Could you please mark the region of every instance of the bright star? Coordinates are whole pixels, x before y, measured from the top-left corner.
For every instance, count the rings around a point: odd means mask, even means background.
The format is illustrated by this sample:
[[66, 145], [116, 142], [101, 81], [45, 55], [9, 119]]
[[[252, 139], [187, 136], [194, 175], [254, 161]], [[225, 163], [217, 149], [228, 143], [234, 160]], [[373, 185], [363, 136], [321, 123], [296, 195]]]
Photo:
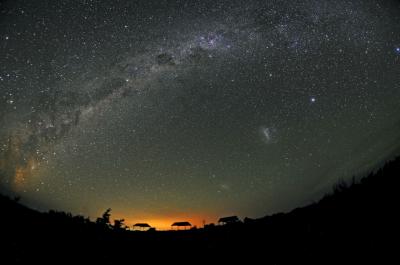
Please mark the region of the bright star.
[[315, 97], [311, 97], [310, 99], [311, 103], [315, 103], [316, 102], [316, 98]]

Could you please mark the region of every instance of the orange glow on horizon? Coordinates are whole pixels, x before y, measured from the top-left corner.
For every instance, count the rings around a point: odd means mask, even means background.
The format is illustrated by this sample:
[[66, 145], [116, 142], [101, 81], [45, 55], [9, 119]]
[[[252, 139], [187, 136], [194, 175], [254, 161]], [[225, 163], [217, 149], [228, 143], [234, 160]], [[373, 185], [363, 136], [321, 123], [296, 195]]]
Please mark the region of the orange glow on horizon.
[[[114, 215], [112, 213], [110, 220], [113, 224], [113, 219], [125, 219], [125, 224], [130, 228], [128, 229], [133, 230], [133, 225], [137, 223], [146, 223], [158, 230], [176, 230], [176, 228], [172, 228], [171, 225], [176, 222], [181, 222], [186, 221], [190, 223], [192, 227], [197, 226], [195, 227], [199, 228], [203, 227], [204, 221], [208, 222], [215, 222], [215, 218], [207, 214], [200, 214], [186, 215], [178, 214], [174, 217], [175, 216], [156, 216], [141, 218], [138, 216], [128, 216], [128, 217], [123, 214], [118, 213]], [[180, 228], [181, 231], [185, 228]]]

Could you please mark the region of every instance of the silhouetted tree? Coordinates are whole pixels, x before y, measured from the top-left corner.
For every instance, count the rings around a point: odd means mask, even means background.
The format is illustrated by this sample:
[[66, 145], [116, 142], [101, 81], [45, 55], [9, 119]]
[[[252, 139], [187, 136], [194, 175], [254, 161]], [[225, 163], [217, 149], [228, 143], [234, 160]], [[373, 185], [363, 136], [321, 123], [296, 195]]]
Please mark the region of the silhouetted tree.
[[125, 220], [123, 219], [118, 219], [114, 220], [114, 222], [113, 229], [116, 230], [126, 230], [127, 227], [126, 226], [124, 223]]
[[102, 226], [110, 228], [109, 227], [111, 226], [110, 222], [110, 218], [111, 214], [110, 215], [111, 209], [112, 208], [108, 208], [103, 214], [102, 217], [97, 218], [96, 222], [97, 224]]

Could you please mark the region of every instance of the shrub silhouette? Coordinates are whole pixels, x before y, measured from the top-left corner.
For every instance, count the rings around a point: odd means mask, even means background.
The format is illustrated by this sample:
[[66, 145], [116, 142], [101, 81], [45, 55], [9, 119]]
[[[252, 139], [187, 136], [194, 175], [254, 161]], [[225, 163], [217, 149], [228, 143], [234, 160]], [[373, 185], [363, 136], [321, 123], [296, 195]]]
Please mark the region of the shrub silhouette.
[[126, 230], [127, 228], [125, 224], [124, 223], [125, 220], [123, 219], [118, 219], [114, 220], [113, 230], [114, 229], [115, 230]]
[[103, 227], [110, 228], [111, 226], [110, 219], [111, 213], [110, 215], [111, 209], [112, 208], [108, 208], [103, 214], [102, 217], [97, 218], [96, 223], [101, 226]]

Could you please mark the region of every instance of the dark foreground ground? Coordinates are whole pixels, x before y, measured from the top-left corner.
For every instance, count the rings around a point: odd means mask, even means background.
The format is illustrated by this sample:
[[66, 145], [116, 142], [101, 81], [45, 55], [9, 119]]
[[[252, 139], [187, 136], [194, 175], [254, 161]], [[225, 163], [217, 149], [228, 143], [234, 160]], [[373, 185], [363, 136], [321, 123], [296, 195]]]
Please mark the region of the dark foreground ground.
[[160, 261], [164, 264], [187, 263], [217, 263], [226, 264], [232, 262], [245, 264], [400, 264], [399, 233], [399, 188], [400, 159], [395, 159], [378, 171], [351, 185], [339, 184], [331, 195], [327, 195], [317, 203], [285, 213], [281, 213], [230, 225], [210, 227], [195, 230], [163, 232], [134, 232], [110, 228], [106, 224], [94, 223], [82, 217], [59, 212], [40, 213], [30, 209], [4, 196], [0, 196], [0, 264], [148, 264], [153, 261]]

